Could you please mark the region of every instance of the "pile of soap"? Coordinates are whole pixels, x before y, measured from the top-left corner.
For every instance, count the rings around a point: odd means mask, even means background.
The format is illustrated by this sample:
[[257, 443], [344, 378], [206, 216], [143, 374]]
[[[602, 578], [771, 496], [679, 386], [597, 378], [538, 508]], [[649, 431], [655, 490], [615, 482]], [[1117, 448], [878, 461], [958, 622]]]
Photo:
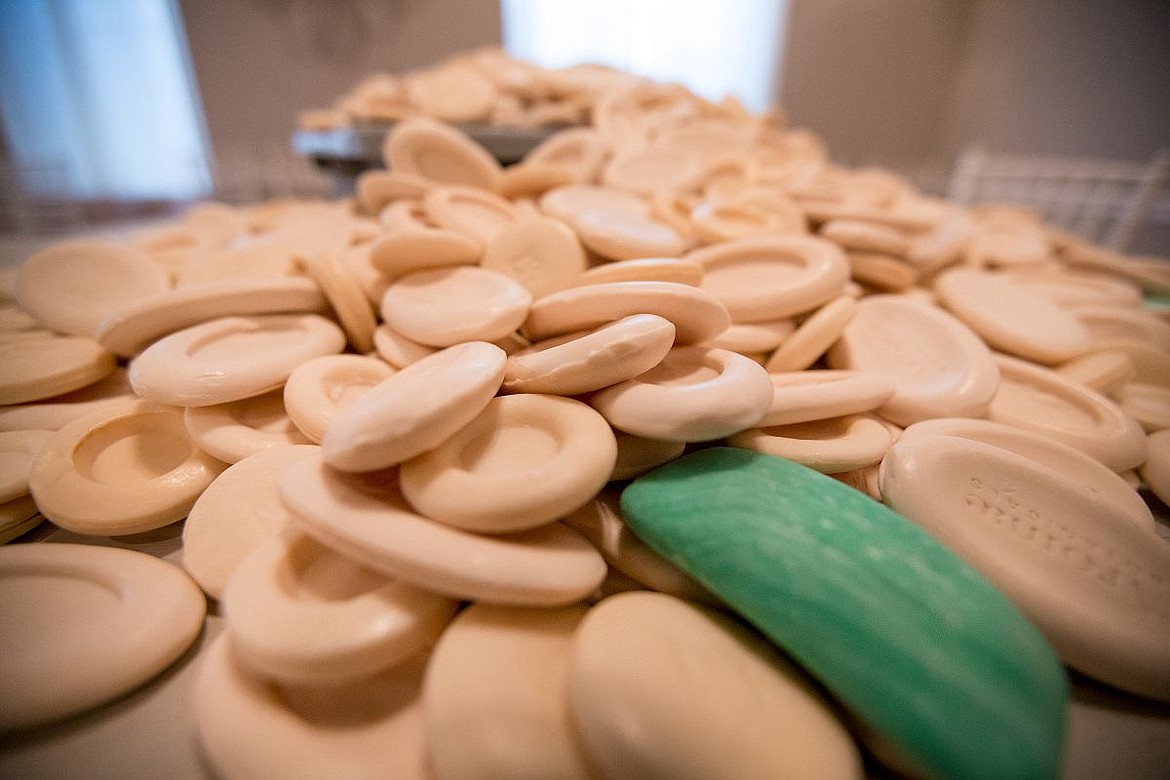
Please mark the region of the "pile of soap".
[[51, 607], [0, 612], [2, 637], [0, 697], [14, 703], [0, 728], [56, 721], [132, 689], [181, 655], [204, 613], [181, 594], [189, 576], [223, 611], [228, 629], [201, 657], [193, 714], [206, 753], [222, 777], [859, 777], [870, 760], [911, 775], [965, 777], [1050, 776], [1059, 771], [1068, 685], [1060, 662], [1132, 694], [1170, 701], [1170, 549], [1142, 495], [1170, 499], [1170, 321], [1143, 307], [1143, 290], [1170, 291], [1167, 264], [1104, 252], [1011, 205], [958, 209], [885, 172], [834, 166], [816, 136], [670, 86], [618, 79], [591, 105], [590, 125], [561, 131], [507, 169], [452, 124], [404, 117], [385, 138], [385, 168], [364, 173], [351, 200], [198, 206], [175, 222], [111, 240], [52, 245], [5, 277], [0, 356], [1, 531], [10, 540], [41, 519], [94, 538], [139, 534], [182, 521], [183, 571], [141, 570], [72, 545], [13, 544], [0, 549], [2, 603], [50, 604], [80, 621], [65, 592], [36, 590], [54, 576], [178, 594], [183, 620], [147, 613], [117, 682], [95, 686], [85, 647], [45, 649], [62, 630]]
[[[642, 81], [627, 72], [599, 65], [580, 65], [552, 70], [511, 56], [495, 46], [459, 53], [431, 66], [399, 73], [371, 73], [336, 99], [331, 107], [307, 110], [299, 116], [299, 125], [305, 130], [328, 130], [361, 125], [379, 125], [409, 118], [428, 118], [458, 124], [486, 124], [508, 129], [537, 128], [589, 124], [599, 102], [615, 90]], [[690, 94], [683, 86], [673, 86], [672, 91]]]

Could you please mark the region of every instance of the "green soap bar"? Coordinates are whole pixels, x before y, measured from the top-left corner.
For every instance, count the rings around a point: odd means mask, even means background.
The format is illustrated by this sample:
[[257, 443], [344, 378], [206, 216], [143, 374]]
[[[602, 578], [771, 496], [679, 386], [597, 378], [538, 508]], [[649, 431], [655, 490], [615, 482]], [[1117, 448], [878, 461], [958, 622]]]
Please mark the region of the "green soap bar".
[[791, 461], [740, 449], [712, 448], [690, 454], [635, 480], [622, 494], [621, 504], [627, 523], [641, 539], [715, 593], [816, 676], [905, 766], [931, 777], [1008, 779], [1057, 777], [1060, 768], [1069, 690], [1063, 666], [1042, 635], [989, 583], [912, 522], [837, 481]]

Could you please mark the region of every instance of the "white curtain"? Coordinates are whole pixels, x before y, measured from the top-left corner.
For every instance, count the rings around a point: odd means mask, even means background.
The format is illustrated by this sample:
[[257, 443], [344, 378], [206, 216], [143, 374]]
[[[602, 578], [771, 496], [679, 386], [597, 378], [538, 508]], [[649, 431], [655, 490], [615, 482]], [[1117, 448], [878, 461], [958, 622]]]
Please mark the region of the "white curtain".
[[657, 80], [683, 83], [699, 95], [717, 100], [731, 93], [752, 110], [761, 110], [769, 105], [773, 80], [778, 72], [778, 54], [782, 50], [786, 0], [501, 0], [504, 48], [513, 55], [553, 69], [586, 62], [609, 65]]
[[205, 133], [181, 21], [173, 0], [0, 0], [0, 118], [10, 166], [28, 194], [86, 199], [182, 199], [200, 197], [210, 190]]

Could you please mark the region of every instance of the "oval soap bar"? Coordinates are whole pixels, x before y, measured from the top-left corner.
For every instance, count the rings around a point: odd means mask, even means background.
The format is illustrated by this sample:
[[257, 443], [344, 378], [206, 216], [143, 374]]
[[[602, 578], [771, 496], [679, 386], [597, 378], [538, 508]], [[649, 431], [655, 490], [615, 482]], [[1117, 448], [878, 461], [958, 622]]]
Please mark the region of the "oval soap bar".
[[712, 447], [690, 454], [635, 480], [623, 493], [621, 505], [628, 524], [643, 540], [703, 584], [794, 657], [860, 719], [881, 744], [871, 744], [884, 758], [917, 775], [995, 779], [1056, 777], [1061, 759], [1069, 688], [1063, 668], [1044, 638], [1005, 598], [974, 571], [911, 522], [843, 484], [797, 464], [760, 453]]

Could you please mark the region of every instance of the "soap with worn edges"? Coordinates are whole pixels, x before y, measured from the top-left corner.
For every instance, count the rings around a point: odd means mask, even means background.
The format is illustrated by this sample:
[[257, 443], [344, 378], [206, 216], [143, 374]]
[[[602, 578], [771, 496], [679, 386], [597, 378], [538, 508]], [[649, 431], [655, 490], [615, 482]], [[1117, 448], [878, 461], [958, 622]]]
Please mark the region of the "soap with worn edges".
[[878, 757], [916, 775], [950, 778], [1056, 778], [1062, 759], [1069, 691], [1064, 668], [1043, 636], [989, 583], [915, 524], [853, 489], [801, 465], [771, 456], [728, 447], [699, 450], [636, 479], [623, 493], [620, 506], [631, 529], [649, 545], [711, 590], [812, 673], [856, 718]]

